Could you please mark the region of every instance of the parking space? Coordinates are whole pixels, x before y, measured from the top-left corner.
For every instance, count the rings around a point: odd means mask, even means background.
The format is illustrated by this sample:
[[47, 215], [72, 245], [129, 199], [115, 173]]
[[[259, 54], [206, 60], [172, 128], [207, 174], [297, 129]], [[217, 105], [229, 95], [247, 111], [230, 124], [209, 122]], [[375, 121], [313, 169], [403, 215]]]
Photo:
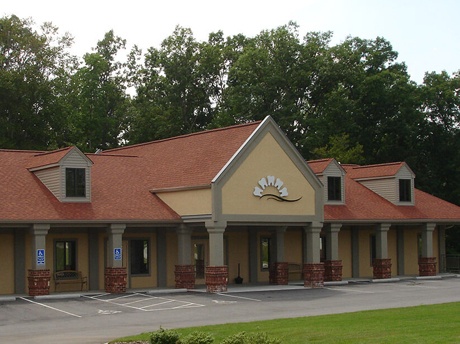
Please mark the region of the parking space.
[[92, 300], [104, 303], [108, 305], [117, 306], [122, 310], [129, 309], [147, 312], [189, 308], [204, 307], [204, 305], [199, 303], [184, 301], [168, 297], [162, 297], [149, 295], [145, 293], [136, 293], [138, 292], [121, 295], [107, 294], [106, 293], [97, 295], [87, 295], [82, 297]]
[[130, 292], [118, 295], [102, 293], [60, 298], [65, 295], [53, 295], [50, 299], [21, 297], [13, 301], [0, 301], [0, 342], [17, 343], [25, 341], [32, 343], [54, 342], [65, 343], [102, 343], [112, 338], [163, 328], [185, 327], [211, 324], [327, 314], [373, 309], [403, 307], [425, 304], [460, 301], [460, 278], [440, 280], [411, 280], [394, 283], [350, 283], [346, 285], [326, 286], [320, 289], [292, 288], [292, 286], [279, 286], [278, 291], [267, 287], [229, 288], [228, 293], [212, 294], [197, 290], [193, 292], [165, 292], [160, 294], [149, 292]]

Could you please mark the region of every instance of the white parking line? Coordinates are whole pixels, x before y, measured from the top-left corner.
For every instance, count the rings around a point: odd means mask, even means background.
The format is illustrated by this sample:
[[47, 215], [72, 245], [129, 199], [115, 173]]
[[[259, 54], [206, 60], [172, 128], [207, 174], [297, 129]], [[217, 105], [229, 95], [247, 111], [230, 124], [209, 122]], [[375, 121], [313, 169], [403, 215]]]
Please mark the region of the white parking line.
[[[171, 299], [156, 297], [151, 296], [139, 293], [135, 293], [126, 295], [109, 299], [98, 298], [105, 296], [110, 294], [104, 294], [93, 296], [83, 296], [90, 299], [91, 299], [108, 303], [119, 306], [147, 312], [166, 310], [178, 309], [185, 308], [204, 307], [204, 305]], [[120, 300], [131, 297], [137, 297], [142, 297], [142, 299], [124, 303], [122, 302], [116, 302]], [[150, 301], [154, 303], [152, 304], [140, 307], [133, 306], [134, 304], [142, 302], [148, 302]], [[180, 303], [179, 306], [166, 307], [158, 308], [160, 306], [165, 305], [172, 303]], [[162, 301], [160, 302], [154, 302], [156, 301]]]
[[223, 296], [236, 298], [241, 299], [248, 300], [252, 301], [261, 302], [261, 300], [257, 299], [250, 298], [239, 296], [227, 294], [221, 293], [217, 293], [217, 295], [219, 295]]
[[338, 288], [323, 288], [325, 289], [335, 291], [351, 292], [358, 293], [369, 294], [373, 294], [376, 292], [368, 291], [358, 290], [354, 289]]
[[54, 307], [48, 306], [48, 305], [33, 301], [29, 299], [22, 297], [19, 298], [23, 300], [24, 300], [33, 304], [34, 304], [47, 308], [60, 312], [65, 313], [65, 314], [79, 318], [83, 317], [79, 315], [78, 315], [68, 312], [58, 309]]

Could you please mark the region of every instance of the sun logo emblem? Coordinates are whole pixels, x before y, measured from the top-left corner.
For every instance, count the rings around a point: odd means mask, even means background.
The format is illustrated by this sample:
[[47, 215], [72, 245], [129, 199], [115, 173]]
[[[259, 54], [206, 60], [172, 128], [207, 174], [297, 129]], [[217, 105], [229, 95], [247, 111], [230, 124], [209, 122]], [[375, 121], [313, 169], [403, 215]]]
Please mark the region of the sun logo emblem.
[[295, 202], [301, 199], [302, 197], [295, 199], [290, 199], [285, 198], [289, 195], [288, 190], [281, 179], [274, 176], [268, 176], [261, 178], [258, 182], [258, 186], [254, 187], [253, 195], [260, 198], [267, 197], [267, 199], [272, 199], [281, 202]]

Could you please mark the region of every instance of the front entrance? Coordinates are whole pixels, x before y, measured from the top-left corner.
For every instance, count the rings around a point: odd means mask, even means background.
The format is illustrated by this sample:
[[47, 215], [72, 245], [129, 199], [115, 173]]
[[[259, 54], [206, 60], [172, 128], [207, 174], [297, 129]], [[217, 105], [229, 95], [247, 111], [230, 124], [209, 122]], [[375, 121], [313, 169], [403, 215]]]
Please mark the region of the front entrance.
[[195, 284], [205, 284], [205, 267], [209, 265], [209, 244], [208, 240], [204, 239], [192, 239], [192, 263], [195, 268]]

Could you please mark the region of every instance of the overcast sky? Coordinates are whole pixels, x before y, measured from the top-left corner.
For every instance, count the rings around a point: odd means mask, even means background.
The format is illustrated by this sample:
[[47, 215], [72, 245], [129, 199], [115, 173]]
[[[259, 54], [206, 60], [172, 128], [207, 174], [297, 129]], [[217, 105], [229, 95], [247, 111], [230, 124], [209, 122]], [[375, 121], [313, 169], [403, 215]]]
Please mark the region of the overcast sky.
[[113, 29], [115, 34], [127, 40], [129, 45], [136, 44], [145, 51], [148, 47], [158, 47], [162, 41], [172, 33], [176, 25], [192, 29], [195, 37], [198, 41], [207, 40], [209, 33], [222, 30], [225, 36], [241, 33], [247, 36], [253, 36], [263, 30], [272, 29], [285, 24], [292, 20], [300, 26], [301, 36], [310, 31], [332, 31], [334, 35], [333, 43], [339, 43], [349, 35], [371, 40], [379, 36], [386, 38], [399, 54], [398, 61], [405, 62], [412, 79], [421, 84], [425, 72], [446, 70], [450, 74], [460, 70], [460, 0], [286, 0], [282, 1], [264, 0], [236, 0], [228, 1], [194, 0], [183, 1], [175, 0], [151, 1], [137, 0], [126, 1], [86, 0], [75, 1], [51, 0], [15, 0], [4, 1], [0, 7], [0, 14], [8, 16], [14, 14], [21, 18], [31, 17], [38, 25], [49, 20], [63, 32], [70, 32], [75, 38], [74, 52], [80, 56], [91, 50], [107, 31]]

